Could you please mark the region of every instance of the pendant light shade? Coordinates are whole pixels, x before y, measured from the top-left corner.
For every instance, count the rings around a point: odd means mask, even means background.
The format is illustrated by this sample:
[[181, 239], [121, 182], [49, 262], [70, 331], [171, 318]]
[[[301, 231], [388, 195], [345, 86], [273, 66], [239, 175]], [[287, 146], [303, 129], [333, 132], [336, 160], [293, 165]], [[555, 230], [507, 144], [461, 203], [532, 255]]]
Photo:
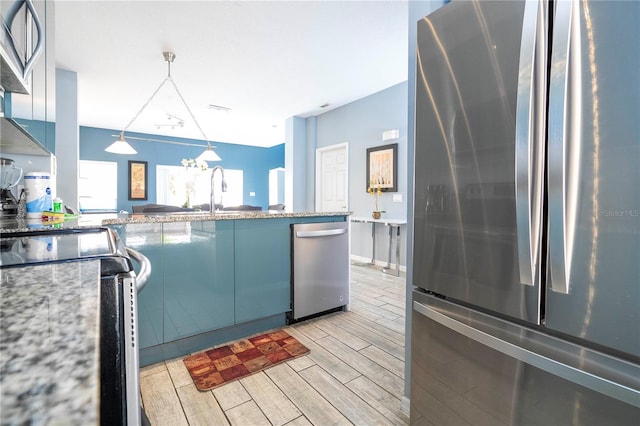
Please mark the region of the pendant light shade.
[[123, 134], [120, 134], [119, 138], [104, 150], [107, 152], [118, 154], [123, 154], [128, 155], [137, 154], [137, 152], [124, 138]]
[[201, 155], [197, 157], [197, 159], [202, 161], [209, 162], [221, 161], [221, 159], [211, 148], [210, 144], [208, 143], [207, 149], [200, 154]]

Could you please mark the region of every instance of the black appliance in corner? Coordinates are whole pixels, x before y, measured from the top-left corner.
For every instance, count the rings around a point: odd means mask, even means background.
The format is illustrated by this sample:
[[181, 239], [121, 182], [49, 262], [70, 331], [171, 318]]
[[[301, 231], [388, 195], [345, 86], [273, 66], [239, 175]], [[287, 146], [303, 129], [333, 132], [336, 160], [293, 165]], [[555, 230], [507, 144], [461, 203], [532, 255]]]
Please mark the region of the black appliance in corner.
[[[140, 425], [147, 418], [141, 410], [140, 397], [137, 307], [137, 294], [143, 287], [151, 270], [148, 259], [135, 250], [126, 248], [115, 232], [107, 228], [99, 228], [33, 230], [0, 234], [0, 242], [2, 249], [0, 265], [4, 268], [16, 268], [56, 262], [73, 262], [94, 259], [100, 259], [100, 424], [105, 425]], [[34, 242], [43, 247], [25, 253], [24, 247]], [[131, 258], [140, 264], [140, 271], [135, 274]]]

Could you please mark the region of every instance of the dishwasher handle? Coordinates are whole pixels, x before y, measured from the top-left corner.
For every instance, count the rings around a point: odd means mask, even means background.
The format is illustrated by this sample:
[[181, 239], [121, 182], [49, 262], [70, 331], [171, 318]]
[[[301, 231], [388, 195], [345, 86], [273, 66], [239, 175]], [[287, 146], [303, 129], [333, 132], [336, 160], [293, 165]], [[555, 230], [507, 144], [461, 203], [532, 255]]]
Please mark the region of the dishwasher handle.
[[140, 264], [140, 271], [136, 275], [136, 290], [138, 294], [144, 287], [151, 273], [152, 268], [150, 262], [148, 258], [138, 251], [130, 248], [126, 249], [130, 257]]
[[343, 228], [341, 229], [318, 230], [316, 231], [296, 231], [294, 235], [298, 238], [312, 238], [330, 236], [345, 234], [347, 231], [347, 229]]

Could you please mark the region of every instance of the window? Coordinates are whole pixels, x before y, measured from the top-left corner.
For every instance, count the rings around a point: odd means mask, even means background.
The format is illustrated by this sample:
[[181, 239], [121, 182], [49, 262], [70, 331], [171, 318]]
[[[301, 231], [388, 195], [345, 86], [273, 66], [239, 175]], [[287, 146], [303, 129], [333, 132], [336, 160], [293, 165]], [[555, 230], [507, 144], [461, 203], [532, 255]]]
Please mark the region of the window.
[[78, 185], [79, 205], [80, 212], [97, 211], [117, 211], [117, 163], [104, 161], [79, 160], [79, 181]]
[[[181, 206], [186, 202], [186, 186], [189, 178], [194, 189], [190, 196], [190, 205], [210, 204], [210, 186], [211, 170], [201, 171], [194, 168], [187, 170], [181, 166], [156, 165], [156, 203], [161, 204]], [[221, 192], [221, 175], [217, 171], [215, 178], [215, 203], [227, 206], [235, 206], [243, 204], [243, 170], [224, 169], [224, 173], [227, 184], [227, 192]]]

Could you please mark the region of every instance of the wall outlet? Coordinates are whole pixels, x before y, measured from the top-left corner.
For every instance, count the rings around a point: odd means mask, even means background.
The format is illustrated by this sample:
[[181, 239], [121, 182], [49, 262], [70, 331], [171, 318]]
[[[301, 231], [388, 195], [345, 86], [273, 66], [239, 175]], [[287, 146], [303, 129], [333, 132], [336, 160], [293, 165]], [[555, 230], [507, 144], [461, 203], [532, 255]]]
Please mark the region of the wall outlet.
[[402, 203], [403, 198], [402, 195], [403, 194], [393, 194], [392, 202], [393, 201], [395, 203]]
[[255, 197], [255, 192], [251, 192], [248, 194], [252, 197]]

